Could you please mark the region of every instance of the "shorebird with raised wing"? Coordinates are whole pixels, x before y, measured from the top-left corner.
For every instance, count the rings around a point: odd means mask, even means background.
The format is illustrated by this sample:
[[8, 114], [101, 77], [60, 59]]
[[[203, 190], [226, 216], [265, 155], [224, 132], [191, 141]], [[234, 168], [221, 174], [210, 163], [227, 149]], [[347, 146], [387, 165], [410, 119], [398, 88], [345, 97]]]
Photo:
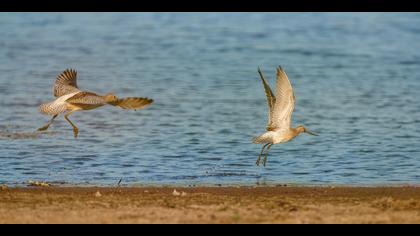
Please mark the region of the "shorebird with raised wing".
[[131, 97], [119, 99], [118, 97], [111, 93], [102, 96], [92, 92], [84, 91], [80, 90], [77, 85], [77, 72], [71, 69], [67, 69], [59, 75], [54, 84], [53, 89], [53, 93], [56, 98], [54, 101], [40, 105], [39, 110], [42, 114], [50, 115], [54, 117], [44, 126], [38, 129], [38, 131], [43, 131], [47, 130], [57, 116], [64, 113], [64, 118], [73, 128], [74, 137], [77, 138], [78, 134], [78, 128], [68, 119], [69, 115], [77, 111], [86, 110], [91, 110], [106, 105], [118, 106], [123, 109], [127, 109], [136, 110], [144, 108], [152, 103], [153, 99], [138, 97]]
[[302, 125], [292, 128], [291, 125], [291, 119], [295, 104], [295, 98], [292, 86], [285, 71], [279, 66], [276, 71], [276, 95], [274, 95], [263, 75], [262, 71], [258, 67], [258, 72], [262, 81], [268, 103], [268, 123], [266, 128], [267, 132], [253, 139], [253, 143], [263, 144], [260, 154], [256, 162], [257, 167], [260, 163], [260, 160], [265, 148], [266, 152], [263, 161], [264, 167], [266, 164], [268, 153], [273, 144], [284, 143], [290, 141], [303, 132], [317, 136], [317, 134], [309, 131]]

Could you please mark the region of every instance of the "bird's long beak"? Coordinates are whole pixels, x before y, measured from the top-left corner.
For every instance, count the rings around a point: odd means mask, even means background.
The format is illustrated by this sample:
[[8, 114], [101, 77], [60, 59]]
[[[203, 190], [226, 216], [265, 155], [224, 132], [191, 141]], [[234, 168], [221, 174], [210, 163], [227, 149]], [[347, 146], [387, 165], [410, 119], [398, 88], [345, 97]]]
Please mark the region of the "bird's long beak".
[[305, 133], [307, 133], [311, 135], [318, 136], [320, 135], [317, 134], [312, 132], [305, 129]]

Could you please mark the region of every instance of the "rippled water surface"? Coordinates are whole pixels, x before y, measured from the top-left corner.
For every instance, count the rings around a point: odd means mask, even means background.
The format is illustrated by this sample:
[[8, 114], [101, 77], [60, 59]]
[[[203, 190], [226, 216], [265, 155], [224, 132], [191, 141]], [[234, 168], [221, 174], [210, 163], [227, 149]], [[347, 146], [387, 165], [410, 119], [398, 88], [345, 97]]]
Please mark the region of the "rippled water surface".
[[[253, 14], [185, 13], [133, 13], [127, 14], [93, 13], [42, 14], [0, 13], [0, 184], [21, 184], [31, 179], [56, 183], [114, 185], [122, 178], [123, 184], [191, 185], [262, 184], [348, 184], [353, 185], [420, 184], [420, 14], [314, 13]], [[61, 118], [45, 133], [35, 133], [49, 118], [38, 113], [37, 105], [52, 99], [51, 87], [56, 75], [66, 68], [78, 69], [79, 87], [102, 94], [111, 91], [121, 96], [148, 96], [156, 101], [150, 108], [138, 111], [125, 111], [110, 107], [72, 114], [72, 120], [80, 129], [79, 139], [74, 139], [70, 126]], [[286, 144], [273, 146], [266, 168], [254, 166], [261, 147], [251, 143], [251, 138], [264, 132], [267, 110], [265, 96], [257, 72], [257, 66], [261, 65], [270, 82], [274, 85], [274, 68], [280, 64], [285, 68], [295, 89], [296, 107], [293, 119], [294, 125], [303, 124], [311, 130], [320, 133], [318, 137], [303, 135]]]

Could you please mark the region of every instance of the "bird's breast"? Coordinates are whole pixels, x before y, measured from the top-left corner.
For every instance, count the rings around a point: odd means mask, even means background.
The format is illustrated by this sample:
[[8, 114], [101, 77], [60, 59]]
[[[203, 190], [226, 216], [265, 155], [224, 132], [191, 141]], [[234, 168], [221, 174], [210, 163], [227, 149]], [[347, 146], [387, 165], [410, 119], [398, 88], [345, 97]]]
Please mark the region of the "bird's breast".
[[274, 138], [274, 143], [283, 143], [291, 141], [296, 135], [290, 130], [287, 130], [283, 131], [279, 131], [275, 133], [273, 140]]

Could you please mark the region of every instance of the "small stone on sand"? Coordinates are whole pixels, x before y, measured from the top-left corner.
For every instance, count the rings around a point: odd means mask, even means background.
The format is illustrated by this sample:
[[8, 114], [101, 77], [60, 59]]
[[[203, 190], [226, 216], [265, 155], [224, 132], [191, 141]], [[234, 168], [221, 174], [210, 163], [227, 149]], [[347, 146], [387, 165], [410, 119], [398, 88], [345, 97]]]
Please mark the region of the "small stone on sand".
[[175, 188], [172, 194], [174, 196], [179, 196], [183, 197], [187, 196], [187, 193], [182, 191], [180, 192], [178, 192]]
[[179, 196], [182, 194], [177, 191], [176, 190], [175, 188], [172, 194], [174, 196]]
[[48, 183], [44, 182], [35, 181], [29, 180], [28, 183], [29, 186], [42, 187], [50, 187], [50, 185]]

